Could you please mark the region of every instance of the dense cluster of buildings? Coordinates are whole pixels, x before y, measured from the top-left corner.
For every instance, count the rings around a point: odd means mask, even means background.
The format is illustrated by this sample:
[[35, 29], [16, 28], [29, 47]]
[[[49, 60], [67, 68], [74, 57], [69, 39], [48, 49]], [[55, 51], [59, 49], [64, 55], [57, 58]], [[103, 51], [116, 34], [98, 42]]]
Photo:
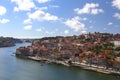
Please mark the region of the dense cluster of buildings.
[[21, 47], [16, 50], [16, 55], [19, 56], [25, 56], [23, 57], [31, 56], [44, 57], [57, 60], [63, 61], [67, 61], [73, 63], [83, 63], [91, 65], [93, 64], [98, 66], [102, 66], [107, 68], [111, 68], [116, 70], [120, 70], [120, 34], [116, 34], [104, 33], [95, 32], [95, 33], [82, 34], [78, 36], [73, 35], [75, 36], [60, 37], [48, 38], [44, 38], [37, 40], [33, 41], [32, 45], [30, 46], [25, 47]]

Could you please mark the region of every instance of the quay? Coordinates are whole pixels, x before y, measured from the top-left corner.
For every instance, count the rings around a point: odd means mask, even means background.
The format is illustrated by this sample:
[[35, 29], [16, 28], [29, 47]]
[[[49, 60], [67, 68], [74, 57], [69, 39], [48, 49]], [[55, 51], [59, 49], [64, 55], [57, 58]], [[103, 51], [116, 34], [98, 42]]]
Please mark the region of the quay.
[[107, 69], [104, 67], [92, 65], [90, 65], [82, 63], [74, 63], [71, 65], [63, 61], [53, 60], [55, 59], [50, 59], [42, 57], [34, 57], [28, 56], [28, 60], [29, 59], [37, 61], [43, 61], [48, 63], [52, 63], [59, 64], [69, 67], [71, 66], [75, 67], [79, 67], [86, 70], [89, 70], [102, 73], [109, 74], [113, 74], [120, 75], [120, 72], [119, 71], [115, 71], [113, 70]]
[[49, 63], [51, 63], [60, 64], [68, 67], [71, 66], [67, 63], [63, 61], [53, 60], [55, 59], [50, 59], [42, 57], [34, 57], [28, 56], [28, 60], [29, 59], [37, 61], [43, 61]]

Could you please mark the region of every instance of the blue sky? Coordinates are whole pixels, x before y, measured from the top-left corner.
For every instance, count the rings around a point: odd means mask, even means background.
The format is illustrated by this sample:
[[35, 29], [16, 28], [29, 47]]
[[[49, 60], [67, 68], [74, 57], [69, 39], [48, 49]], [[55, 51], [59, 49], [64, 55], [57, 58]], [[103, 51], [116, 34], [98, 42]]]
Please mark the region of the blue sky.
[[1, 0], [0, 3], [0, 36], [22, 38], [38, 38], [42, 37], [59, 36], [79, 35], [83, 33], [94, 32], [101, 32], [116, 33], [120, 33], [120, 0]]

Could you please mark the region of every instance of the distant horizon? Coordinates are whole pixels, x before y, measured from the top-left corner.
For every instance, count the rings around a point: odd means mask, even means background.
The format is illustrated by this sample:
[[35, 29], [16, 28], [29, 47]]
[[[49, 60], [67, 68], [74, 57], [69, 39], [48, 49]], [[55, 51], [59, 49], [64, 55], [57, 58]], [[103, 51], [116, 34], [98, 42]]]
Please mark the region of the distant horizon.
[[[74, 36], [74, 33], [73, 35], [68, 35], [66, 36], [62, 35], [52, 36], [48, 36], [36, 37], [37, 36], [33, 37], [18, 37], [6, 36], [0, 36], [1, 37], [6, 37], [7, 38], [8, 37], [20, 39], [38, 39], [46, 37], [56, 37], [60, 36], [65, 37], [70, 36]], [[96, 32], [87, 32], [89, 33], [84, 33], [76, 35], [77, 36], [84, 34], [94, 33]], [[120, 33], [109, 33], [110, 34], [120, 34]], [[99, 32], [100, 33], [107, 33], [109, 32]], [[98, 33], [98, 32], [97, 32], [97, 33]]]
[[78, 35], [84, 33], [93, 32], [97, 32], [116, 33], [120, 33], [120, 0], [108, 0], [110, 1], [104, 0], [3, 0], [1, 1], [0, 2], [0, 36], [7, 36], [19, 38], [39, 38], [43, 37], [62, 36], [60, 35], [65, 36]]

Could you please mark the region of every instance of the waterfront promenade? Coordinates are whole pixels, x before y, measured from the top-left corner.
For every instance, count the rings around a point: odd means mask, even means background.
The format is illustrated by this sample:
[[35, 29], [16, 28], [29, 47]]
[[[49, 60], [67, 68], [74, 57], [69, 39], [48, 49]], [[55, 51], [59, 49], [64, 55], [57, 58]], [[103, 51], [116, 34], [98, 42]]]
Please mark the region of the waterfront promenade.
[[37, 61], [45, 61], [47, 63], [52, 63], [61, 64], [69, 67], [70, 65], [67, 63], [63, 61], [59, 61], [54, 59], [51, 59], [43, 57], [37, 57], [39, 56], [34, 57], [28, 56], [28, 60], [29, 59]]
[[72, 63], [72, 64], [71, 66], [68, 62], [55, 60], [56, 59], [52, 59], [41, 57], [36, 56], [34, 57], [28, 56], [28, 60], [29, 59], [37, 61], [45, 61], [47, 63], [51, 63], [60, 64], [68, 67], [72, 66], [77, 67], [83, 68], [82, 69], [94, 71], [107, 74], [113, 74], [120, 75], [120, 72], [118, 71], [117, 71], [110, 69], [106, 69], [106, 68], [101, 66], [91, 65], [83, 63], [76, 62]]
[[118, 71], [117, 71], [110, 69], [106, 69], [106, 68], [101, 66], [91, 65], [83, 63], [75, 63], [72, 65], [79, 67], [81, 67], [83, 69], [90, 70], [103, 73], [108, 74], [116, 74], [120, 75], [120, 72]]

